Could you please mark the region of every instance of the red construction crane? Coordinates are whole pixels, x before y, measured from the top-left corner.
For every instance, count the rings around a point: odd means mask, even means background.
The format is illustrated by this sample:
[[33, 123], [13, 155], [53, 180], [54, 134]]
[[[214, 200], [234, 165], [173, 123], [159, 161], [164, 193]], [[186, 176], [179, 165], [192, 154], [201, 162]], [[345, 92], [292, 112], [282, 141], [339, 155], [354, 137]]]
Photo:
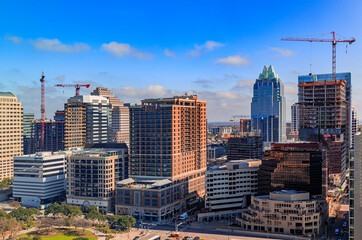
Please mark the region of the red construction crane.
[[294, 37], [281, 38], [281, 40], [290, 41], [299, 41], [318, 42], [331, 42], [332, 44], [332, 75], [333, 79], [331, 80], [336, 80], [336, 46], [338, 42], [345, 42], [351, 44], [356, 41], [354, 37], [350, 40], [342, 40], [338, 39], [338, 41], [335, 37], [335, 32], [333, 31], [331, 32], [329, 32], [333, 35], [333, 39], [327, 39], [309, 38], [292, 38]]
[[90, 84], [58, 84], [54, 86], [57, 87], [75, 87], [76, 91], [76, 96], [79, 96], [80, 88], [83, 87], [89, 88], [90, 86]]
[[40, 80], [41, 84], [41, 151], [45, 150], [44, 149], [44, 144], [45, 126], [45, 100], [44, 102], [45, 89], [44, 85], [45, 79], [44, 73], [42, 71], [42, 76]]

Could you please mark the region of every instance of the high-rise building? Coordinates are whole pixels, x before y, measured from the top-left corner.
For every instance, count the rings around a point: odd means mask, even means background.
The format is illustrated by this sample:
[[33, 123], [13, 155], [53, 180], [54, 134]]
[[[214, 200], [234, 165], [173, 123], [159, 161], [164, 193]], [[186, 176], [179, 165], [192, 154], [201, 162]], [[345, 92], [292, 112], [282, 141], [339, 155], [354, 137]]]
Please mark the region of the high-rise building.
[[65, 105], [65, 148], [74, 147], [83, 147], [87, 144], [102, 143], [106, 143], [110, 141], [111, 123], [112, 125], [111, 108], [108, 99], [102, 96], [86, 95], [77, 96], [71, 97]]
[[126, 161], [128, 164], [128, 147], [124, 144], [110, 143], [112, 144], [92, 144], [85, 146], [88, 148], [80, 149], [74, 149], [72, 154], [68, 159], [67, 170], [68, 174], [67, 183], [67, 203], [69, 204], [81, 206], [85, 208], [89, 206], [96, 206], [103, 212], [114, 211], [114, 200], [116, 183], [126, 177], [128, 171]]
[[130, 178], [117, 183], [116, 214], [128, 213], [139, 219], [149, 219], [157, 221], [161, 221], [179, 211], [187, 209], [197, 203], [199, 197], [203, 197], [205, 193], [206, 147], [206, 101], [199, 100], [196, 94], [191, 96], [179, 96], [168, 98], [150, 99], [142, 100], [142, 105], [130, 106], [130, 132], [131, 136], [130, 149]]
[[299, 108], [297, 104], [293, 104], [291, 107], [291, 131], [293, 134], [297, 134], [299, 130]]
[[352, 119], [351, 136], [351, 147], [353, 150], [354, 146], [354, 139], [356, 134], [359, 130], [359, 121], [357, 113], [354, 107], [352, 107]]
[[262, 137], [258, 135], [248, 135], [250, 136], [238, 137], [231, 137], [228, 139], [226, 147], [227, 151], [226, 152], [228, 161], [229, 160], [233, 160], [254, 159], [262, 159], [263, 150], [263, 146]]
[[222, 216], [233, 217], [240, 216], [241, 214], [242, 208], [246, 208], [250, 203], [250, 199], [251, 195], [257, 194], [258, 186], [257, 182], [259, 165], [261, 164], [261, 160], [255, 159], [250, 159], [246, 160], [232, 160], [220, 166], [216, 166], [212, 167], [206, 171], [206, 183], [205, 206], [209, 211], [208, 213], [198, 214], [199, 221], [208, 221], [219, 220]]
[[319, 195], [323, 194], [322, 184], [323, 180], [322, 168], [323, 156], [319, 143], [273, 143], [271, 146], [271, 150], [266, 150], [261, 164], [259, 168], [258, 187], [258, 194], [265, 195], [275, 190], [302, 190], [307, 191], [312, 195]]
[[24, 113], [23, 116], [23, 120], [22, 124], [23, 128], [23, 150], [24, 154], [28, 154], [28, 148], [30, 143], [31, 135], [31, 129], [32, 123], [34, 119], [34, 113]]
[[[332, 74], [328, 74], [306, 75], [298, 77], [299, 119], [299, 139], [303, 141], [315, 141], [323, 143], [328, 156], [332, 156], [329, 149], [334, 148], [333, 151], [336, 151], [335, 146], [340, 145], [341, 149], [338, 151], [346, 155], [341, 155], [339, 160], [340, 164], [341, 183], [344, 183], [346, 172], [346, 162], [349, 156], [349, 146], [351, 138], [351, 73], [337, 73], [336, 80], [332, 80]], [[325, 135], [332, 140], [325, 142], [323, 140]], [[330, 161], [327, 157], [328, 166], [333, 166], [328, 163]], [[341, 143], [333, 144], [334, 140]], [[328, 170], [333, 172], [336, 168]]]
[[362, 206], [361, 202], [362, 198], [362, 191], [361, 193], [362, 185], [362, 151], [362, 136], [359, 131], [355, 136], [354, 155], [350, 160], [349, 165], [350, 163], [349, 182], [349, 240], [357, 240], [362, 239]]
[[39, 153], [14, 157], [14, 170], [13, 193], [13, 197], [24, 206], [34, 207], [38, 208], [41, 205], [49, 204], [55, 201], [61, 201], [65, 199], [66, 181], [66, 156], [71, 152], [37, 152]]
[[22, 125], [23, 109], [21, 103], [17, 98], [16, 95], [10, 92], [0, 92], [0, 142], [1, 140], [0, 149], [0, 182], [5, 178], [9, 178], [13, 177], [13, 157], [18, 156], [23, 154], [23, 134]]
[[272, 66], [264, 66], [263, 71], [256, 80], [253, 89], [253, 96], [251, 106], [252, 132], [253, 130], [261, 134], [263, 141], [267, 145], [272, 142], [284, 142], [286, 139], [286, 106], [284, 94], [284, 86], [277, 74], [276, 75]]
[[142, 100], [142, 105], [131, 106], [130, 110], [131, 116], [131, 162], [130, 177], [143, 178], [169, 178], [171, 181], [189, 179], [189, 191], [198, 191], [202, 196], [204, 193], [204, 174], [206, 170], [206, 101], [199, 100], [196, 96], [185, 96], [169, 98], [151, 99]]
[[112, 92], [106, 88], [101, 87], [97, 87], [91, 94], [92, 95], [102, 96], [108, 98], [112, 109], [112, 124], [110, 140], [112, 142], [122, 143], [126, 143], [129, 148], [129, 129], [130, 131], [129, 124], [130, 120], [129, 119], [129, 108], [122, 103], [118, 98], [114, 96]]

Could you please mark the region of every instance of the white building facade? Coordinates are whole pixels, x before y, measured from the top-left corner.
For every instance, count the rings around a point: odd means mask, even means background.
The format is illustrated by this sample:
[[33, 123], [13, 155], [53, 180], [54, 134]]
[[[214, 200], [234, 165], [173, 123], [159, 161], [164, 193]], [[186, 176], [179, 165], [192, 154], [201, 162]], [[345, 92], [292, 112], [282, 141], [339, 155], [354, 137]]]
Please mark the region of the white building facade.
[[59, 200], [63, 197], [65, 197], [66, 183], [66, 156], [71, 152], [41, 152], [33, 154], [14, 157], [14, 169], [13, 192], [13, 197], [20, 202], [22, 205], [32, 207], [39, 207]]
[[242, 208], [246, 208], [251, 196], [257, 193], [257, 182], [259, 166], [261, 164], [261, 160], [255, 159], [250, 159], [248, 160], [234, 160], [220, 166], [216, 166], [210, 169], [206, 173], [206, 185], [205, 206], [210, 212], [206, 214], [198, 214], [199, 221], [208, 221], [219, 220], [226, 216], [234, 217], [240, 215]]

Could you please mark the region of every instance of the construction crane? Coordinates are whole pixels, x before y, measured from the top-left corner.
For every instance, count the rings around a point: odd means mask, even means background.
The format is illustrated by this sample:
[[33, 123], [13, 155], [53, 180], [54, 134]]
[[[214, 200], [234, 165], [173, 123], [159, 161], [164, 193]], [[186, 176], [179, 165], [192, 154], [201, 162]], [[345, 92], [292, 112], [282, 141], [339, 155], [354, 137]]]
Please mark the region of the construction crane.
[[[233, 116], [233, 118], [240, 118], [238, 119], [233, 119], [229, 121], [232, 122], [240, 122], [240, 130], [242, 135], [244, 132], [244, 121], [251, 121], [251, 117], [250, 116], [246, 116], [236, 115], [238, 116]], [[249, 132], [249, 127], [247, 124], [247, 128], [246, 132]]]
[[45, 77], [43, 72], [42, 71], [42, 76], [40, 80], [41, 84], [41, 148], [43, 152], [44, 147], [44, 143], [45, 129], [45, 102], [44, 98], [45, 92], [45, 86], [44, 88], [45, 82]]
[[83, 87], [89, 88], [90, 86], [90, 84], [58, 84], [54, 86], [57, 87], [75, 87], [76, 91], [76, 96], [79, 96], [80, 88]]
[[333, 31], [329, 33], [333, 35], [333, 39], [327, 39], [309, 38], [295, 38], [291, 37], [281, 38], [281, 40], [288, 41], [298, 41], [317, 42], [331, 42], [332, 44], [332, 80], [336, 80], [336, 47], [337, 43], [342, 42], [343, 42], [351, 44], [356, 41], [355, 37], [350, 40], [344, 40], [336, 39], [335, 36], [336, 35], [334, 31]]

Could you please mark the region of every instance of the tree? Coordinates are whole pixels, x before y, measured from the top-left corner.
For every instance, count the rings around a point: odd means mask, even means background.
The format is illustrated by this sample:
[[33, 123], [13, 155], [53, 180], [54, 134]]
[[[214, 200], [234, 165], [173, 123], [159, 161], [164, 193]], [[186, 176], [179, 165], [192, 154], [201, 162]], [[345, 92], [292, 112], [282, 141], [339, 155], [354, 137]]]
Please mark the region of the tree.
[[0, 190], [7, 189], [13, 184], [13, 178], [4, 178], [2, 182], [1, 180], [0, 186]]
[[99, 220], [104, 220], [104, 218], [103, 214], [102, 214], [98, 211], [97, 207], [93, 206], [91, 206], [87, 208], [87, 211], [89, 211], [85, 214], [85, 218], [91, 220], [92, 220], [94, 226], [96, 220], [101, 221]]
[[45, 209], [44, 213], [46, 216], [50, 214], [54, 214], [53, 215], [55, 218], [57, 214], [61, 213], [61, 208], [59, 204], [58, 203], [54, 203], [52, 204]]
[[8, 221], [8, 228], [10, 232], [10, 236], [12, 239], [13, 234], [18, 231], [20, 230], [21, 226], [21, 224], [13, 218], [9, 218]]
[[18, 221], [24, 221], [27, 225], [31, 219], [36, 215], [40, 214], [39, 210], [34, 208], [26, 208], [20, 207], [16, 209], [15, 209], [10, 212], [10, 216], [14, 218]]
[[6, 218], [0, 218], [0, 233], [2, 237], [3, 240], [5, 239], [6, 230], [7, 232], [8, 230], [8, 219]]
[[65, 204], [61, 204], [63, 205], [60, 205], [61, 211], [64, 215], [68, 217], [72, 217], [81, 216], [83, 213], [78, 206], [69, 205]]
[[10, 218], [9, 214], [8, 214], [4, 211], [0, 211], [0, 218]]
[[19, 208], [20, 206], [20, 202], [16, 201], [14, 201], [9, 204], [10, 207]]
[[79, 227], [83, 229], [83, 233], [84, 232], [86, 231], [84, 230], [92, 225], [91, 221], [88, 220], [80, 217], [77, 217], [75, 221], [75, 224], [74, 225], [76, 228]]
[[119, 224], [121, 228], [126, 229], [133, 227], [136, 223], [136, 219], [129, 215], [122, 215], [118, 220], [118, 224]]

